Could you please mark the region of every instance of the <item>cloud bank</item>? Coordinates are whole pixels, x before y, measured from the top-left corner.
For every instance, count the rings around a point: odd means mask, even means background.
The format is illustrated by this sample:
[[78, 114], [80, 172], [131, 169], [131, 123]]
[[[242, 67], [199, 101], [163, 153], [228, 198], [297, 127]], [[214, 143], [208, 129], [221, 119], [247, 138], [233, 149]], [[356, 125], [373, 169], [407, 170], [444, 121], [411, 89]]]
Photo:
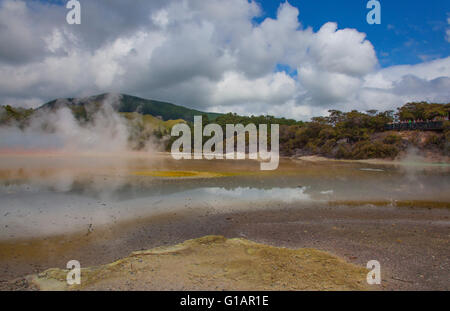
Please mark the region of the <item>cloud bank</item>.
[[5, 0], [0, 2], [0, 41], [9, 43], [0, 46], [0, 104], [7, 104], [33, 107], [53, 98], [85, 96], [103, 92], [126, 93], [143, 97], [168, 101], [198, 109], [219, 112], [235, 112], [245, 114], [268, 114], [308, 120], [311, 116], [325, 114], [328, 109], [394, 109], [410, 100], [450, 101], [450, 57], [410, 66], [397, 66], [380, 69], [374, 48], [362, 33], [354, 29], [339, 29], [337, 23], [327, 22], [316, 32], [300, 23], [302, 13], [287, 2], [280, 5], [275, 19], [267, 18], [256, 24], [253, 19], [261, 15], [261, 9], [257, 3], [244, 0], [221, 1], [217, 0], [152, 1], [136, 0], [132, 6], [121, 0], [82, 1], [82, 25], [68, 25], [65, 21], [66, 8], [60, 6], [33, 2]]

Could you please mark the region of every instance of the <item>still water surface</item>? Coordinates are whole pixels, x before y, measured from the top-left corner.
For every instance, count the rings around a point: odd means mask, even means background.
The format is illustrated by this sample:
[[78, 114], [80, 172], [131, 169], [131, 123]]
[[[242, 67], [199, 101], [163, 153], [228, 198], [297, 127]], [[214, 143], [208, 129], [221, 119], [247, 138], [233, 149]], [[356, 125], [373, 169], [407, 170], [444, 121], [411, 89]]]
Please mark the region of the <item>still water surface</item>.
[[[402, 165], [378, 165], [362, 163], [327, 162], [309, 162], [282, 158], [279, 170], [272, 172], [261, 172], [256, 161], [175, 161], [166, 155], [110, 157], [106, 155], [99, 156], [85, 155], [80, 156], [54, 155], [1, 155], [0, 162], [0, 240], [50, 235], [85, 230], [90, 227], [118, 224], [122, 221], [136, 219], [170, 211], [193, 209], [210, 209], [220, 213], [241, 208], [268, 208], [277, 204], [289, 204], [299, 207], [343, 201], [361, 205], [379, 201], [415, 201], [450, 202], [450, 167], [445, 164], [406, 163]], [[187, 171], [200, 173], [189, 177], [165, 177], [145, 176], [136, 173], [156, 171], [171, 172]]]

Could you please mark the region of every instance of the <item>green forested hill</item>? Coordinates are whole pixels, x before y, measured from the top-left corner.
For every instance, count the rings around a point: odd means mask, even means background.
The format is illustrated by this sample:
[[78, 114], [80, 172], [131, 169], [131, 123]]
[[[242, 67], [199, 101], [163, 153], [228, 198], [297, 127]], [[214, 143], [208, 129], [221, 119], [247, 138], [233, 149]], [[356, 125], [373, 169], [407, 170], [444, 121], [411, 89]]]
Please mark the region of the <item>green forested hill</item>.
[[[81, 126], [95, 121], [95, 116], [105, 101], [109, 101], [115, 110], [127, 120], [133, 149], [141, 149], [152, 136], [164, 141], [166, 148], [170, 148], [171, 144], [177, 137], [170, 137], [171, 128], [178, 123], [187, 122], [193, 131], [193, 119], [195, 115], [208, 115], [208, 119], [203, 118], [203, 125], [210, 123], [220, 124], [225, 134], [226, 124], [280, 124], [279, 138], [280, 153], [286, 156], [319, 155], [331, 158], [356, 159], [385, 158], [394, 158], [408, 151], [412, 146], [421, 152], [439, 155], [450, 156], [450, 122], [447, 118], [450, 114], [450, 104], [419, 102], [408, 103], [398, 109], [397, 113], [390, 111], [379, 112], [375, 110], [360, 112], [355, 110], [348, 112], [329, 110], [329, 116], [314, 117], [309, 123], [266, 115], [260, 116], [242, 116], [232, 113], [225, 114], [205, 113], [176, 105], [125, 95], [118, 97], [104, 94], [82, 99], [62, 99], [50, 102], [36, 109], [46, 113], [45, 109], [55, 110], [61, 107], [69, 107]], [[22, 129], [28, 128], [35, 115], [39, 119], [40, 114], [35, 110], [0, 105], [0, 131], [2, 126], [16, 126]], [[393, 122], [394, 118], [401, 122], [423, 122], [439, 119], [443, 128], [435, 132], [424, 132], [417, 130], [410, 132], [403, 132], [387, 129], [385, 125]], [[42, 128], [51, 131], [44, 118]]]
[[[127, 113], [137, 112], [144, 115], [151, 115], [157, 117], [161, 117], [164, 121], [171, 120], [182, 119], [188, 121], [193, 122], [195, 116], [203, 115], [207, 114], [210, 120], [214, 120], [222, 114], [204, 112], [165, 102], [140, 98], [138, 97], [122, 94], [119, 101], [114, 103], [114, 109], [118, 111], [118, 112]], [[109, 94], [103, 94], [81, 99], [77, 98], [71, 98], [55, 100], [49, 102], [40, 107], [39, 109], [47, 108], [54, 109], [63, 106], [67, 106], [72, 109], [72, 110], [78, 118], [88, 118], [86, 110], [87, 106], [91, 107], [88, 111], [92, 111], [92, 108], [99, 107], [107, 98]]]

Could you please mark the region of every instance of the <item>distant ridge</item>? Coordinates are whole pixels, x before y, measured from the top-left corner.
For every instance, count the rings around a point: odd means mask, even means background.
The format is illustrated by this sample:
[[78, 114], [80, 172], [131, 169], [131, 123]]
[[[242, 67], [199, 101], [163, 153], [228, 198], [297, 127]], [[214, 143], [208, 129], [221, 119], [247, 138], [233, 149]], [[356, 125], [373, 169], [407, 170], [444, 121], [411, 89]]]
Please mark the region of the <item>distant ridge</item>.
[[194, 116], [207, 115], [211, 121], [215, 119], [222, 114], [218, 113], [203, 112], [198, 110], [188, 108], [170, 103], [142, 98], [125, 94], [119, 94], [115, 95], [107, 93], [84, 98], [75, 98], [55, 99], [43, 105], [37, 109], [46, 109], [44, 108], [54, 109], [66, 106], [74, 110], [79, 110], [76, 108], [99, 107], [109, 96], [113, 97], [116, 96], [120, 99], [114, 102], [113, 107], [116, 111], [124, 113], [137, 112], [143, 115], [150, 115], [162, 118], [164, 121], [171, 120], [181, 119], [192, 122], [194, 121]]

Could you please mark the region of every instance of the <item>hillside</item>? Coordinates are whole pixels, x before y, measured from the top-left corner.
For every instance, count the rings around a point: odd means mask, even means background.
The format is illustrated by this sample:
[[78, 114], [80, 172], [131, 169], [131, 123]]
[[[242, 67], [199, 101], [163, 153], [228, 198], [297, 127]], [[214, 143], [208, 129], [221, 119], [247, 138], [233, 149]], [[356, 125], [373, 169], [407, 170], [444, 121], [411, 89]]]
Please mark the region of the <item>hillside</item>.
[[[117, 111], [123, 113], [128, 113], [137, 112], [143, 115], [151, 115], [157, 117], [161, 117], [163, 121], [182, 119], [188, 121], [193, 122], [195, 116], [204, 115], [208, 115], [210, 120], [214, 120], [222, 114], [205, 112], [176, 105], [171, 103], [141, 98], [124, 94], [120, 94], [119, 96], [113, 96], [118, 99], [112, 102], [113, 108]], [[85, 98], [70, 98], [53, 100], [43, 105], [38, 109], [47, 109], [45, 108], [56, 109], [65, 106], [70, 107], [77, 117], [86, 118], [86, 110], [90, 111], [95, 110], [107, 99], [110, 94], [101, 94]]]
[[[208, 113], [209, 120], [203, 119], [203, 126], [209, 123], [220, 124], [225, 134], [226, 124], [280, 124], [280, 154], [284, 156], [304, 156], [317, 155], [329, 158], [349, 159], [396, 158], [409, 152], [413, 149], [430, 158], [450, 157], [450, 104], [443, 104], [420, 102], [412, 102], [400, 107], [397, 112], [391, 111], [379, 112], [375, 110], [360, 112], [355, 110], [348, 112], [329, 110], [329, 116], [315, 117], [309, 122], [305, 122], [265, 115], [261, 116], [240, 116], [234, 113], [222, 114]], [[69, 107], [81, 127], [94, 123], [94, 116], [105, 101], [109, 101], [113, 107], [127, 122], [129, 140], [133, 149], [143, 149], [149, 140], [154, 139], [161, 142], [164, 150], [170, 150], [172, 143], [178, 138], [169, 134], [176, 123], [187, 122], [193, 132], [193, 115], [205, 115], [205, 113], [172, 104], [143, 99], [127, 95], [116, 96], [104, 94], [82, 99], [60, 99], [48, 103], [35, 110], [0, 105], [0, 126], [16, 126], [22, 129], [27, 128], [33, 119], [39, 119], [40, 114], [34, 114], [37, 110], [43, 110], [45, 116], [45, 109], [55, 110], [61, 107]], [[418, 122], [441, 122], [441, 128], [431, 131], [412, 130], [408, 131], [388, 129], [386, 125], [393, 124], [394, 120], [398, 120], [394, 124], [412, 124]], [[41, 127], [51, 132], [51, 128], [44, 122]]]
[[[336, 110], [330, 110], [328, 116], [316, 117], [312, 118], [310, 122], [302, 122], [269, 116], [255, 116], [247, 117], [234, 114], [225, 114], [217, 118], [214, 122], [221, 125], [225, 131], [225, 124], [280, 124], [280, 154], [284, 156], [305, 156], [318, 155], [329, 158], [348, 159], [394, 158], [403, 156], [412, 150], [417, 150], [421, 155], [433, 158], [448, 157], [450, 153], [450, 122], [448, 118], [450, 114], [450, 104], [446, 104], [419, 102], [412, 102], [400, 107], [397, 112], [372, 110], [361, 112], [355, 110], [348, 112]], [[414, 122], [419, 121], [426, 122], [435, 120], [441, 124], [441, 129], [434, 131], [425, 131], [417, 130], [405, 131], [386, 130], [386, 125], [392, 123], [396, 119], [400, 122]]]

